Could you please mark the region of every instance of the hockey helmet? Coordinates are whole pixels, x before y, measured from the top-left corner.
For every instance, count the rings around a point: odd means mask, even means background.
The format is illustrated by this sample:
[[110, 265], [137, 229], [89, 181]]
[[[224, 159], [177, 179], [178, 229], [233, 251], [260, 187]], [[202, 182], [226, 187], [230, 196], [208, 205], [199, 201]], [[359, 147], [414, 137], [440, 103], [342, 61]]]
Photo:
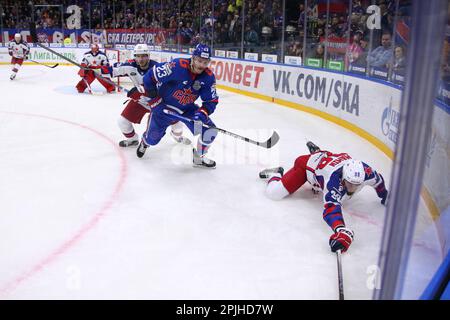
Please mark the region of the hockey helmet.
[[143, 54], [150, 55], [150, 51], [147, 45], [148, 44], [138, 44], [134, 47], [133, 54], [135, 56], [139, 54]]
[[22, 37], [23, 36], [19, 33], [15, 33], [14, 38], [16, 41], [21, 41]]
[[198, 44], [195, 48], [192, 54], [194, 56], [196, 56], [207, 59], [210, 59], [212, 54], [211, 49], [208, 45], [202, 44]]
[[359, 185], [363, 183], [365, 179], [365, 173], [363, 164], [360, 160], [350, 159], [344, 164], [343, 169], [342, 178], [348, 182], [355, 185]]

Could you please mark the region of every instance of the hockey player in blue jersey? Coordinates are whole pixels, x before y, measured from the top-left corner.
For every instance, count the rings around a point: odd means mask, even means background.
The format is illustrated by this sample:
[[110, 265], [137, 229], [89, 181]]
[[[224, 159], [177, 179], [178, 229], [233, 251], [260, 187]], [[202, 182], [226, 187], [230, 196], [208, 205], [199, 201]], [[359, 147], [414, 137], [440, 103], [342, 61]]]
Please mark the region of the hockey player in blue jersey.
[[[217, 135], [217, 129], [205, 129], [202, 124], [215, 127], [210, 115], [214, 112], [218, 103], [215, 76], [208, 67], [211, 57], [211, 49], [206, 45], [200, 44], [195, 47], [191, 59], [178, 58], [168, 62], [155, 65], [144, 77], [144, 87], [148, 96], [148, 104], [152, 111], [146, 132], [144, 134], [137, 150], [137, 157], [142, 158], [148, 146], [157, 145], [164, 135], [168, 126], [179, 119], [167, 113], [169, 111], [195, 121], [183, 121], [194, 135], [199, 134], [197, 145], [193, 150], [193, 164], [198, 167], [215, 168], [216, 162], [204, 156]], [[203, 105], [199, 106], [194, 102], [200, 97]]]
[[266, 169], [260, 172], [260, 178], [269, 179], [266, 189], [267, 196], [272, 199], [279, 200], [295, 192], [307, 181], [311, 184], [315, 193], [323, 192], [324, 207], [323, 218], [333, 231], [329, 241], [332, 252], [339, 250], [346, 252], [353, 240], [354, 232], [345, 225], [342, 210], [342, 202], [349, 199], [367, 185], [372, 186], [381, 200], [381, 204], [385, 205], [388, 194], [383, 177], [364, 162], [353, 159], [346, 153], [335, 154], [321, 149], [309, 141], [307, 145], [311, 154], [300, 156], [295, 160], [294, 167], [284, 174], [284, 169], [280, 167], [271, 169]]
[[[131, 80], [134, 86], [127, 94], [130, 99], [118, 119], [118, 125], [122, 133], [126, 139], [119, 142], [120, 147], [138, 146], [139, 142], [139, 136], [134, 129], [133, 123], [140, 124], [143, 118], [150, 110], [145, 100], [141, 102], [141, 97], [145, 92], [143, 85], [143, 78], [146, 72], [158, 63], [150, 58], [150, 52], [147, 44], [137, 44], [132, 52], [134, 58], [122, 63], [116, 63], [107, 70], [110, 76], [117, 77], [128, 76]], [[188, 138], [183, 137], [183, 127], [182, 123], [178, 122], [171, 125], [171, 135], [177, 143], [192, 144]]]

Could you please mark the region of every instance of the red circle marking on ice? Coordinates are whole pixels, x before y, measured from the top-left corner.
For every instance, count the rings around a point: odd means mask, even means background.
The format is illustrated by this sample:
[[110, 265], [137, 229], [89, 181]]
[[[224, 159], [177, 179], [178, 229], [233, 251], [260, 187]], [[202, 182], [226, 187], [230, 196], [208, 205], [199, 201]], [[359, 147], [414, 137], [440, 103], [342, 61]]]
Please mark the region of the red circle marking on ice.
[[128, 171], [128, 167], [125, 155], [115, 142], [102, 133], [94, 129], [87, 126], [70, 121], [43, 115], [23, 113], [3, 111], [0, 112], [13, 115], [28, 116], [52, 120], [68, 124], [90, 131], [104, 140], [113, 146], [120, 160], [120, 172], [119, 179], [112, 193], [108, 199], [94, 215], [93, 218], [84, 225], [72, 236], [44, 258], [29, 269], [0, 287], [0, 296], [6, 295], [22, 283], [39, 272], [54, 261], [72, 247], [91, 230], [99, 223], [100, 219], [104, 217], [113, 204], [117, 199], [119, 194], [122, 190]]

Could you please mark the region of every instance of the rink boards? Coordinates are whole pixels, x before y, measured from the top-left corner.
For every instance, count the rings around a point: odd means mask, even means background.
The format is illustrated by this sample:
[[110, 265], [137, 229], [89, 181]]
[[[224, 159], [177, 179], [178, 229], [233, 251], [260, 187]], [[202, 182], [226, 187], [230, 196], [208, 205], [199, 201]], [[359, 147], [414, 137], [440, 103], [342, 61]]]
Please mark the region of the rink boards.
[[[236, 59], [214, 57], [210, 67], [215, 72], [218, 87], [237, 93], [274, 102], [278, 104], [310, 113], [326, 119], [354, 132], [370, 142], [392, 159], [397, 138], [400, 115], [401, 87], [380, 80], [370, 79], [360, 76], [306, 67], [292, 66], [263, 62], [248, 61]], [[436, 102], [433, 120], [433, 130], [427, 157], [422, 196], [440, 232], [441, 244], [445, 247], [446, 230], [441, 224], [444, 214], [448, 214], [448, 178], [442, 178], [443, 169], [450, 165], [448, 145], [450, 134], [447, 128], [450, 119], [448, 106]], [[41, 48], [32, 48], [30, 58], [39, 62], [64, 64], [68, 62]], [[53, 48], [68, 58], [79, 62], [88, 48]], [[152, 51], [151, 58], [158, 61], [165, 61], [179, 57], [189, 57], [188, 55], [169, 52]], [[0, 64], [9, 64], [10, 58], [6, 48], [0, 46]], [[324, 127], [318, 130], [328, 130]]]

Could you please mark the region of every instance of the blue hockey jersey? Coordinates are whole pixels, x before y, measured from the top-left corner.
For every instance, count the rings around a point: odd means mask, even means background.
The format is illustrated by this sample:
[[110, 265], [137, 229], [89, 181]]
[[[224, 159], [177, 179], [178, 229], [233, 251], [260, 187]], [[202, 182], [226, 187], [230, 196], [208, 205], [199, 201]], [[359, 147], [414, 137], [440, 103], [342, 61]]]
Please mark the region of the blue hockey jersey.
[[202, 107], [209, 115], [213, 113], [219, 100], [216, 90], [216, 84], [215, 77], [212, 71], [208, 68], [202, 73], [198, 75], [191, 72], [189, 67], [191, 62], [190, 59], [177, 58], [169, 62], [161, 63], [156, 64], [150, 71], [145, 74], [144, 79], [144, 87], [147, 92], [151, 92], [157, 90], [158, 94], [163, 100], [163, 104], [167, 105], [180, 113], [197, 109], [197, 107], [194, 102], [200, 97], [202, 101]]

